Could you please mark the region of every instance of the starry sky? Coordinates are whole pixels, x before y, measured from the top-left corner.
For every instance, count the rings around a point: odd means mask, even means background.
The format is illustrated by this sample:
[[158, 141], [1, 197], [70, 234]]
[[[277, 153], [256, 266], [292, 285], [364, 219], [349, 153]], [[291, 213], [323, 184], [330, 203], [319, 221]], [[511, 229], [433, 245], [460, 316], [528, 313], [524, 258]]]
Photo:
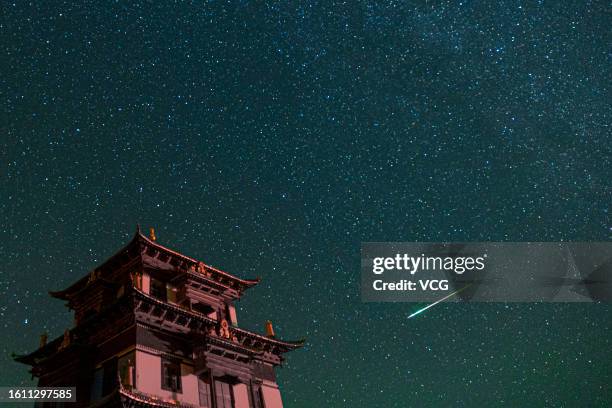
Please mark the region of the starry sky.
[[409, 321], [411, 304], [362, 303], [359, 295], [361, 241], [606, 241], [612, 238], [611, 203], [610, 73], [612, 15], [607, 1], [462, 1], [341, 2], [165, 1], [2, 2], [0, 6], [0, 181], [0, 331], [0, 385], [32, 385], [26, 366], [12, 362], [9, 354], [33, 351], [43, 330], [55, 338], [73, 323], [66, 307], [46, 293], [70, 285], [130, 240], [137, 224], [156, 227], [158, 242], [242, 277], [262, 276], [262, 284], [248, 291], [239, 305], [239, 325], [262, 332], [265, 319], [272, 319], [279, 338], [307, 338], [308, 347], [288, 354], [287, 365], [278, 372], [286, 407], [519, 406], [530, 400], [540, 406], [603, 406], [612, 401], [612, 308], [603, 304], [442, 304]]

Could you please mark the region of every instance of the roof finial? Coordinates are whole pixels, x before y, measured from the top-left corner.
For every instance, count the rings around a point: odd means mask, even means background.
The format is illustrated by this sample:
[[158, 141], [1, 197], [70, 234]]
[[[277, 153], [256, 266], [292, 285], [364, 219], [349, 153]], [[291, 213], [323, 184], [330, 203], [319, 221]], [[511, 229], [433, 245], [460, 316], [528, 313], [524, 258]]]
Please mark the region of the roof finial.
[[62, 350], [67, 347], [70, 346], [71, 342], [71, 334], [69, 329], [66, 329], [61, 343], [59, 347], [60, 350]]
[[273, 330], [272, 322], [269, 320], [267, 320], [265, 326], [266, 336], [272, 338], [276, 337], [275, 336], [274, 329]]
[[45, 332], [40, 335], [40, 348], [44, 347], [47, 344], [48, 334]]
[[152, 227], [150, 227], [150, 238], [152, 241], [156, 241], [155, 229]]
[[141, 233], [141, 230], [140, 225], [141, 224], [137, 223], [136, 228], [136, 233], [139, 234]]

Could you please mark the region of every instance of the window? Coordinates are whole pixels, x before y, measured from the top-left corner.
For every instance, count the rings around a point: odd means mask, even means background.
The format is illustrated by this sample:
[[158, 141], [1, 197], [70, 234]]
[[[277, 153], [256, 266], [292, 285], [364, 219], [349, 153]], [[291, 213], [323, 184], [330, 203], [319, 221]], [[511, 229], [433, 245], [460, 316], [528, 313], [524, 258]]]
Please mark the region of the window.
[[103, 363], [101, 367], [97, 368], [94, 372], [90, 390], [90, 401], [95, 401], [107, 395], [116, 389], [118, 385], [117, 382], [117, 358], [113, 358]]
[[232, 385], [227, 382], [222, 381], [216, 378], [215, 383], [215, 390], [216, 396], [217, 408], [234, 408], [233, 399], [234, 401], [232, 389]]
[[253, 403], [254, 401], [254, 408], [264, 408], [265, 406], [263, 400], [262, 392], [260, 387], [256, 385], [253, 385], [253, 390], [254, 398]]
[[121, 381], [122, 385], [126, 387], [135, 387], [135, 372], [136, 374], [135, 365], [135, 353], [132, 351], [119, 358], [118, 362], [118, 366], [119, 374]]
[[209, 314], [214, 312], [215, 310], [209, 305], [197, 302], [193, 302], [191, 306], [194, 311], [201, 313], [205, 315], [209, 315]]
[[102, 395], [105, 396], [114, 391], [117, 387], [118, 378], [117, 374], [118, 370], [117, 363], [117, 358], [113, 358], [103, 363], [103, 368], [104, 372], [102, 381]]
[[208, 408], [212, 408], [210, 381], [207, 377], [200, 377], [198, 381], [199, 399], [199, 403], [201, 407]]
[[103, 376], [104, 372], [103, 368], [98, 368], [94, 373], [93, 380], [90, 392], [90, 400], [95, 401], [101, 398], [102, 396], [103, 380]]
[[163, 357], [161, 366], [162, 370], [162, 380], [161, 384], [163, 389], [175, 392], [181, 392], [181, 371], [180, 362], [164, 358]]
[[150, 284], [150, 295], [153, 297], [165, 302], [167, 299], [167, 294], [166, 287], [165, 283], [155, 279], [151, 279]]

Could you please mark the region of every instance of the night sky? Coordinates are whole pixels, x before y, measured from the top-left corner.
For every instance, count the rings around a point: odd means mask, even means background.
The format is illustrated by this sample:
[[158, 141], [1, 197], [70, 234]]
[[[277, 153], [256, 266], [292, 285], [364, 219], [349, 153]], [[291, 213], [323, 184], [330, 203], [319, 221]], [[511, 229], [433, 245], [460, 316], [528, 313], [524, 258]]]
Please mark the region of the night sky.
[[307, 337], [306, 348], [290, 353], [278, 378], [286, 407], [605, 406], [612, 401], [612, 307], [601, 304], [453, 304], [437, 306], [408, 321], [413, 304], [362, 303], [359, 294], [361, 241], [604, 241], [612, 238], [612, 178], [610, 80], [612, 14], [608, 2], [476, 2], [277, 2], [151, 2], [87, 1], [82, 4], [4, 1], [0, 6], [0, 234], [0, 385], [31, 385], [28, 367], [12, 362], [10, 354], [34, 351], [44, 330], [54, 339], [73, 323], [69, 310], [46, 293], [72, 284], [130, 240], [137, 226], [155, 227], [159, 243], [239, 276], [264, 279], [239, 302], [239, 325], [262, 332], [265, 319], [272, 319], [278, 336], [289, 340]]

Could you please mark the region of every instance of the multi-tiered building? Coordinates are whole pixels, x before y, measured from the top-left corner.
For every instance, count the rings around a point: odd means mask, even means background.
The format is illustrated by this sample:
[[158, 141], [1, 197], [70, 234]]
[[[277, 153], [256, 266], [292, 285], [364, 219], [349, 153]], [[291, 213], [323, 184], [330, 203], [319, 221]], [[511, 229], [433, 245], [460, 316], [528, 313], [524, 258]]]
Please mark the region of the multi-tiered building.
[[[274, 369], [283, 362], [283, 354], [302, 346], [304, 341], [292, 342], [275, 338], [271, 323], [266, 323], [266, 336], [239, 328], [234, 303], [245, 291], [258, 283], [258, 279], [242, 279], [157, 244], [153, 230], [148, 238], [138, 230], [131, 242], [100, 266], [65, 290], [50, 293], [55, 297], [65, 301], [74, 312], [75, 324], [60, 337], [48, 343], [42, 335], [40, 348], [28, 355], [16, 357], [18, 361], [32, 366], [32, 374], [39, 378], [39, 387], [76, 386], [77, 402], [71, 406], [94, 407], [152, 407], [271, 408], [283, 407]], [[51, 408], [54, 403], [44, 403]]]

